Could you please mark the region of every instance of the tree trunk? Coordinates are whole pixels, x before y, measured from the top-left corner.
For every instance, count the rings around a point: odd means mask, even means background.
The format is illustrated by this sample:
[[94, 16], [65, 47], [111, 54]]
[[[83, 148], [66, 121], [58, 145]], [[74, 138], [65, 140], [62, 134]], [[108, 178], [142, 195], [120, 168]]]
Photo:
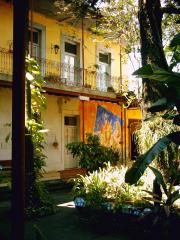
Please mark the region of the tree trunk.
[[[157, 66], [164, 69], [168, 69], [167, 63], [163, 49], [162, 40], [162, 32], [161, 25], [163, 14], [162, 16], [160, 0], [139, 0], [139, 15], [138, 15], [140, 27], [141, 51], [142, 62], [142, 66], [149, 64]], [[148, 109], [152, 103], [159, 99], [163, 95], [163, 91], [164, 87], [156, 81], [151, 80], [147, 79], [143, 79], [143, 117], [146, 118], [148, 117]], [[153, 192], [158, 194], [160, 201], [162, 196], [161, 189], [156, 178], [153, 185]], [[156, 203], [155, 202], [155, 206], [159, 207], [161, 205]]]
[[[163, 49], [162, 40], [162, 32], [161, 28], [162, 14], [160, 7], [160, 0], [139, 0], [139, 15], [138, 15], [140, 27], [141, 50], [142, 66], [144, 66], [147, 64], [151, 64], [168, 70], [168, 67], [164, 53]], [[155, 101], [160, 97], [161, 97], [163, 92], [163, 88], [158, 82], [146, 79], [143, 79], [143, 114], [145, 119], [147, 116], [147, 110], [151, 103]]]

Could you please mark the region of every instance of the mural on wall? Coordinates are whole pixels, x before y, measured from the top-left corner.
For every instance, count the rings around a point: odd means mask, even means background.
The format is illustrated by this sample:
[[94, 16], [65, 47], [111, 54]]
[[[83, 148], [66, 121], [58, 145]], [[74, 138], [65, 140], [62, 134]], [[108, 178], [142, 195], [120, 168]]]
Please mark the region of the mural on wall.
[[81, 121], [80, 119], [81, 138], [82, 140], [83, 128], [82, 126], [83, 118], [84, 115], [84, 134], [89, 133], [97, 134], [100, 138], [101, 143], [106, 146], [111, 146], [116, 148], [120, 148], [121, 146], [120, 141], [122, 141], [121, 137], [122, 135], [121, 130], [122, 132], [122, 127], [123, 121], [121, 117], [122, 114], [120, 106], [115, 103], [104, 102], [96, 101], [90, 100], [92, 101], [88, 101], [84, 102], [84, 111], [83, 109], [83, 105], [81, 102], [80, 107], [80, 115]]
[[118, 116], [114, 114], [110, 111], [100, 105], [97, 106], [95, 125], [94, 126], [94, 133], [98, 135], [100, 138], [101, 143], [105, 146], [112, 146], [116, 148], [119, 148], [120, 146], [121, 132], [121, 126], [123, 123], [122, 119]]

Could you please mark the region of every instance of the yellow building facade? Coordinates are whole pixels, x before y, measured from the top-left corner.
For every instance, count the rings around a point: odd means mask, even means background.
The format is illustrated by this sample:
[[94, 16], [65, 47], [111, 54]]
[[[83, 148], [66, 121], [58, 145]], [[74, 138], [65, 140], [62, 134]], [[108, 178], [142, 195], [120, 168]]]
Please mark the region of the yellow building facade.
[[[117, 94], [127, 91], [127, 66], [126, 62], [127, 58], [119, 44], [108, 41], [102, 37], [92, 33], [88, 28], [95, 23], [87, 19], [84, 19], [82, 28], [82, 21], [75, 19], [65, 19], [61, 16], [49, 16], [49, 14], [34, 6], [34, 10], [29, 12], [29, 27], [27, 41], [27, 53], [36, 58], [41, 68], [41, 73], [46, 81], [44, 88], [46, 90], [47, 108], [42, 114], [45, 123], [45, 127], [49, 130], [46, 136], [45, 154], [47, 155], [46, 166], [47, 177], [54, 178], [59, 178], [59, 171], [76, 168], [78, 167], [78, 162], [70, 154], [66, 148], [66, 143], [82, 140], [86, 133], [91, 133], [98, 134], [103, 144], [119, 148], [121, 155], [121, 162], [127, 164], [131, 159], [132, 146], [131, 141], [132, 135], [141, 118], [141, 112], [139, 107], [125, 109], [122, 102], [117, 98]], [[0, 25], [0, 131], [0, 161], [11, 160], [11, 142], [5, 142], [6, 136], [10, 130], [4, 124], [11, 122], [12, 76], [13, 36], [13, 4], [0, 0], [0, 14], [1, 18]]]

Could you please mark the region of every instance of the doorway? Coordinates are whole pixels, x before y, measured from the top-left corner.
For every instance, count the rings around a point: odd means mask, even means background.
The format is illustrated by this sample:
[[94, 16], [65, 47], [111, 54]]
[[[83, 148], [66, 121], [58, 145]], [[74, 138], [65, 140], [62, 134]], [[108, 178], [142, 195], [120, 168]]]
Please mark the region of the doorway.
[[64, 116], [64, 169], [74, 168], [78, 167], [78, 160], [75, 158], [73, 158], [72, 154], [67, 150], [66, 145], [69, 143], [78, 142], [79, 140], [79, 117], [77, 116]]
[[140, 129], [141, 127], [141, 120], [134, 119], [130, 119], [128, 120], [129, 136], [129, 159], [133, 161], [135, 161], [137, 159], [138, 155], [137, 142], [136, 144], [135, 134], [136, 130]]

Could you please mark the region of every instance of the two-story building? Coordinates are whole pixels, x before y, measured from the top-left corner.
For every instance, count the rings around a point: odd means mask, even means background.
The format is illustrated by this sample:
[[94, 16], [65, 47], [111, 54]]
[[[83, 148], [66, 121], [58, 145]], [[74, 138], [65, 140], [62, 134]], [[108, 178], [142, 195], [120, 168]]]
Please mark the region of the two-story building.
[[[96, 24], [95, 20], [89, 18], [77, 19], [72, 16], [66, 15], [54, 6], [53, 1], [49, 0], [42, 1], [32, 1], [31, 9], [29, 13], [29, 32], [28, 36], [29, 46], [29, 52], [40, 64], [42, 76], [46, 79], [46, 84], [43, 88], [46, 90], [47, 108], [42, 114], [45, 123], [45, 127], [49, 130], [46, 136], [46, 140], [45, 153], [47, 157], [46, 164], [47, 177], [54, 178], [60, 177], [58, 171], [61, 171], [78, 167], [78, 163], [66, 149], [66, 144], [84, 139], [86, 133], [91, 133], [98, 134], [101, 140], [102, 144], [115, 147], [120, 150], [122, 163], [127, 163], [131, 158], [132, 146], [131, 141], [133, 132], [141, 118], [141, 112], [138, 106], [128, 108], [124, 108], [119, 96], [121, 96], [122, 91], [128, 91], [127, 86], [127, 72], [126, 55], [122, 47], [118, 43], [112, 42], [92, 32], [91, 27]], [[12, 77], [13, 35], [13, 5], [11, 1], [6, 1], [0, 0], [0, 96], [0, 161], [11, 160], [11, 142], [6, 142], [5, 139], [10, 130], [5, 124], [11, 122]]]

